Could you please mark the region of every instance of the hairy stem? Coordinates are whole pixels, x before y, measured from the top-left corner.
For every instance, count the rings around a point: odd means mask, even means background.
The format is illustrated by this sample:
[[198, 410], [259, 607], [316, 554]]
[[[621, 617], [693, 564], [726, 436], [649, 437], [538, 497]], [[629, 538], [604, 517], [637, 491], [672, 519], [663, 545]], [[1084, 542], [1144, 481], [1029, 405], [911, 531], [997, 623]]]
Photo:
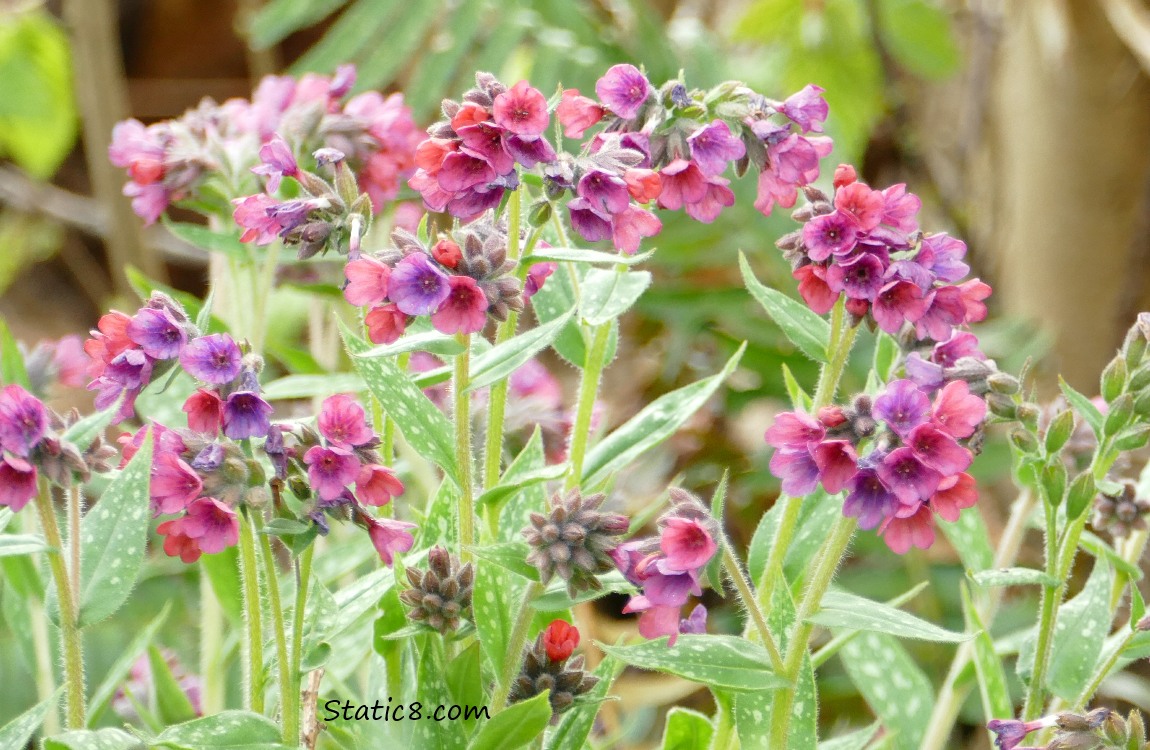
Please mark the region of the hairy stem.
[[245, 640], [245, 651], [247, 655], [244, 673], [247, 709], [257, 713], [264, 713], [264, 688], [262, 615], [259, 588], [259, 577], [256, 558], [255, 529], [245, 513], [240, 518], [239, 548], [240, 572], [244, 597], [244, 608], [246, 625]]
[[454, 358], [453, 385], [456, 458], [458, 466], [461, 495], [458, 511], [459, 515], [458, 525], [461, 548], [460, 556], [464, 563], [472, 559], [472, 548], [475, 543], [474, 514], [474, 491], [472, 473], [472, 448], [471, 433], [470, 394], [465, 392], [469, 381], [470, 355], [470, 334], [457, 334], [458, 341], [463, 347], [463, 351]]
[[492, 714], [496, 714], [506, 706], [511, 685], [522, 663], [528, 635], [528, 631], [534, 615], [532, 603], [546, 589], [541, 583], [532, 581], [526, 589], [512, 631], [509, 637], [507, 650], [502, 667], [496, 683], [492, 697]]
[[78, 601], [64, 561], [63, 546], [49, 487], [46, 482], [41, 481], [36, 498], [36, 504], [46, 542], [51, 549], [48, 555], [50, 569], [56, 588], [59, 607], [61, 647], [64, 669], [66, 726], [71, 729], [79, 729], [85, 726], [86, 716], [84, 670], [82, 648], [82, 636], [78, 620]]
[[724, 536], [722, 540], [723, 548], [723, 564], [729, 577], [735, 585], [746, 610], [758, 633], [760, 638], [770, 657], [772, 668], [779, 674], [783, 668], [783, 661], [777, 645], [767, 623], [763, 612], [739, 561], [734, 553], [729, 539]]
[[605, 323], [595, 328], [591, 345], [587, 352], [579, 390], [575, 421], [572, 428], [569, 454], [570, 470], [565, 483], [565, 489], [570, 490], [581, 486], [583, 478], [583, 466], [590, 438], [592, 417], [603, 371], [606, 365], [607, 351], [610, 336], [611, 324]]
[[[287, 644], [287, 632], [275, 560], [275, 556], [270, 537], [266, 534], [258, 534], [260, 541], [259, 549], [262, 560], [265, 588], [272, 618], [271, 626], [274, 632], [276, 655], [278, 684], [279, 688], [284, 742], [290, 745], [298, 742], [299, 728], [298, 689], [293, 702], [291, 697], [294, 688]], [[252, 512], [253, 524], [257, 532], [263, 529], [263, 520], [259, 511]]]
[[296, 599], [294, 607], [291, 635], [290, 665], [286, 670], [289, 676], [289, 686], [284, 698], [284, 742], [293, 747], [300, 739], [300, 708], [302, 669], [302, 643], [307, 601], [315, 544], [307, 547], [294, 564], [296, 581]]

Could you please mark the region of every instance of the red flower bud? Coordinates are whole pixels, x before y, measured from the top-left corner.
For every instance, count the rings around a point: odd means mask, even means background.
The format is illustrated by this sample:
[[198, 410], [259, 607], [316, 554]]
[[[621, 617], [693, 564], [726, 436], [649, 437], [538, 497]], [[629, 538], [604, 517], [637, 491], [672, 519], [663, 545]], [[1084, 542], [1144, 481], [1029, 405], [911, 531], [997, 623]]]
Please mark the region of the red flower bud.
[[562, 620], [553, 620], [544, 632], [544, 645], [549, 659], [554, 662], [562, 662], [570, 657], [579, 642], [579, 633], [576, 627]]
[[833, 184], [836, 189], [853, 183], [857, 181], [857, 172], [853, 166], [845, 164], [841, 164], [835, 169], [833, 180]]
[[436, 243], [432, 248], [431, 253], [435, 260], [445, 267], [455, 269], [462, 259], [462, 253], [458, 244], [451, 240], [447, 239], [443, 239]]
[[845, 423], [848, 419], [840, 406], [828, 406], [820, 408], [817, 414], [818, 419], [827, 429], [832, 429]]

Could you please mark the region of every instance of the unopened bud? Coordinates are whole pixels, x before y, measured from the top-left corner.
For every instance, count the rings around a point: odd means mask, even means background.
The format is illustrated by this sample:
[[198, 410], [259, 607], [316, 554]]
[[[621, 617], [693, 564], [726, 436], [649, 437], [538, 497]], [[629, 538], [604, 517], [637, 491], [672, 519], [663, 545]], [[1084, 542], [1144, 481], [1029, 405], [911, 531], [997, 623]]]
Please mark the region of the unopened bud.
[[1042, 482], [1048, 502], [1055, 507], [1061, 504], [1065, 493], [1068, 477], [1065, 465], [1061, 460], [1055, 459], [1044, 467], [1042, 474]]
[[1130, 375], [1127, 390], [1133, 393], [1138, 393], [1150, 386], [1150, 361], [1138, 367]]
[[1130, 393], [1125, 393], [1114, 400], [1110, 405], [1110, 409], [1106, 416], [1104, 424], [1104, 433], [1108, 435], [1115, 435], [1128, 423], [1133, 414], [1134, 400]]
[[1150, 343], [1150, 312], [1143, 312], [1138, 314], [1135, 325], [1143, 339]]
[[1067, 712], [1056, 715], [1055, 719], [1056, 725], [1060, 730], [1072, 732], [1083, 732], [1092, 731], [1096, 726], [1089, 721], [1087, 717]]
[[1012, 420], [1016, 418], [1016, 406], [1014, 402], [1010, 397], [993, 392], [986, 395], [986, 401], [989, 411], [996, 416], [1003, 419]]
[[316, 174], [301, 169], [295, 177], [305, 192], [314, 197], [325, 196], [333, 197], [333, 190], [330, 184]]
[[311, 497], [311, 488], [307, 481], [298, 476], [293, 476], [288, 479], [288, 486], [294, 496], [301, 501], [309, 500]]
[[1088, 469], [1078, 475], [1071, 484], [1067, 496], [1067, 516], [1070, 521], [1077, 520], [1090, 506], [1097, 492], [1092, 472]]
[[1124, 430], [1116, 439], [1113, 446], [1120, 451], [1130, 451], [1137, 450], [1145, 446], [1150, 440], [1150, 425], [1141, 424]]
[[1100, 383], [1100, 392], [1105, 401], [1109, 403], [1119, 397], [1125, 385], [1127, 373], [1126, 360], [1120, 356], [1115, 356], [1102, 372]]
[[1139, 619], [1135, 625], [1135, 630], [1143, 632], [1150, 631], [1150, 615], [1146, 615]]
[[1037, 430], [1038, 419], [1041, 413], [1040, 409], [1036, 404], [1028, 402], [1020, 403], [1016, 408], [1016, 418], [1031, 430]]
[[1021, 389], [1021, 385], [1017, 378], [1007, 373], [1001, 372], [995, 372], [987, 377], [986, 381], [990, 390], [995, 393], [1007, 395], [1016, 395]]
[[548, 201], [544, 200], [540, 200], [531, 205], [528, 212], [528, 221], [531, 226], [537, 228], [544, 226], [551, 219], [553, 211], [552, 204]]
[[791, 217], [793, 220], [800, 223], [804, 223], [810, 220], [815, 215], [811, 204], [804, 204], [804, 205], [793, 211]]
[[1047, 454], [1054, 454], [1061, 450], [1073, 434], [1075, 427], [1075, 419], [1073, 411], [1067, 410], [1055, 416], [1048, 427], [1045, 436], [1045, 446]]
[[820, 189], [812, 185], [806, 185], [801, 188], [807, 200], [813, 204], [819, 202], [830, 204], [830, 198]]
[[775, 243], [777, 248], [784, 251], [797, 249], [802, 243], [801, 232], [795, 231], [782, 236]]
[[1101, 724], [1102, 735], [1109, 741], [1114, 744], [1124, 744], [1128, 738], [1128, 734], [1126, 724], [1118, 713], [1110, 711]]
[[1037, 453], [1039, 445], [1036, 439], [1032, 433], [1021, 429], [1016, 429], [1010, 433], [1010, 440], [1018, 449], [1025, 453]]
[[1128, 369], [1132, 370], [1138, 367], [1141, 363], [1146, 351], [1147, 345], [1147, 340], [1142, 334], [1137, 325], [1135, 325], [1128, 330], [1123, 344], [1122, 351]]

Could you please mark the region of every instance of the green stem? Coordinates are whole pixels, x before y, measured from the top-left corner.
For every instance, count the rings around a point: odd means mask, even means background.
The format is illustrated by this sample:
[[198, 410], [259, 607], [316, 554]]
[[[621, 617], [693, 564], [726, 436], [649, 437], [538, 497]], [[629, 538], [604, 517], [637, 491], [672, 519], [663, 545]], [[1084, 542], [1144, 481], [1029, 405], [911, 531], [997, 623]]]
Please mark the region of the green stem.
[[772, 668], [779, 674], [783, 668], [783, 661], [774, 638], [767, 623], [763, 612], [739, 561], [734, 553], [729, 539], [724, 536], [722, 540], [723, 548], [723, 564], [726, 569], [728, 576], [734, 583], [744, 605], [759, 634], [760, 638], [770, 657]]
[[296, 598], [293, 615], [290, 664], [287, 670], [290, 678], [288, 691], [284, 700], [284, 742], [290, 746], [295, 746], [299, 740], [300, 730], [300, 708], [302, 672], [302, 644], [307, 601], [315, 544], [313, 543], [306, 548], [295, 563], [296, 587]]
[[206, 570], [200, 566], [200, 668], [202, 683], [202, 704], [205, 716], [217, 713], [225, 709], [225, 677], [223, 663], [224, 624], [222, 607], [216, 595]]
[[458, 465], [459, 479], [461, 493], [458, 524], [461, 548], [460, 558], [464, 562], [468, 562], [473, 558], [471, 549], [475, 543], [474, 514], [474, 491], [472, 473], [472, 446], [471, 437], [470, 394], [465, 392], [469, 379], [470, 357], [470, 334], [457, 334], [458, 341], [464, 348], [454, 359], [453, 384], [456, 461]]
[[491, 710], [493, 716], [506, 706], [510, 687], [522, 663], [529, 629], [535, 613], [531, 603], [546, 590], [541, 583], [532, 581], [526, 589], [510, 636], [503, 664], [494, 689]]
[[70, 581], [64, 560], [63, 546], [49, 488], [46, 482], [41, 481], [36, 503], [42, 529], [47, 543], [51, 550], [48, 555], [50, 569], [56, 588], [60, 619], [61, 650], [63, 655], [66, 703], [66, 726], [71, 729], [82, 729], [85, 725], [86, 705], [81, 631], [78, 621], [78, 601], [75, 597], [73, 585]]
[[797, 682], [814, 626], [806, 621], [817, 612], [821, 602], [848, 547], [857, 525], [857, 520], [851, 517], [841, 516], [836, 522], [828, 539], [818, 553], [818, 564], [808, 584], [795, 618], [795, 630], [788, 644], [783, 674], [789, 685], [776, 692], [772, 710], [769, 747], [787, 748], [791, 717], [796, 691]]
[[262, 353], [266, 338], [267, 326], [267, 305], [275, 284], [275, 276], [278, 266], [278, 259], [281, 246], [281, 242], [273, 242], [267, 246], [264, 261], [263, 268], [257, 271], [253, 261], [253, 283], [255, 287], [255, 292], [252, 340], [253, 352]]
[[611, 323], [605, 323], [595, 328], [591, 345], [587, 352], [579, 390], [575, 420], [572, 428], [569, 454], [570, 470], [565, 483], [565, 489], [570, 490], [581, 486], [583, 478], [583, 466], [590, 438], [592, 417], [603, 371], [606, 365], [607, 347], [609, 342], [611, 327]]
[[[259, 533], [260, 542], [259, 550], [262, 561], [265, 588], [270, 606], [275, 641], [278, 683], [280, 695], [284, 743], [290, 745], [298, 742], [299, 728], [298, 690], [292, 701], [293, 683], [287, 641], [287, 632], [279, 584], [274, 551], [271, 544], [271, 538], [266, 534]], [[262, 530], [264, 524], [260, 511], [252, 511], [253, 526], [257, 532]]]
[[259, 577], [256, 558], [255, 532], [252, 524], [245, 514], [241, 514], [239, 541], [240, 553], [239, 557], [244, 601], [246, 628], [246, 648], [247, 658], [244, 677], [247, 690], [247, 709], [257, 713], [264, 713], [264, 688], [262, 615], [259, 591]]

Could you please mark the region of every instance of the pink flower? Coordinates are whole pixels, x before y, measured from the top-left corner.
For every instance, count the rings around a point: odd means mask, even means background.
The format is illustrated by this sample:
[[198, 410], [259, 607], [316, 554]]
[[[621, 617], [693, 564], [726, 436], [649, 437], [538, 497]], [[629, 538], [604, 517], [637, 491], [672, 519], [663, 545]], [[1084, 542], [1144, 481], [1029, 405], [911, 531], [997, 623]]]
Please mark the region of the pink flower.
[[482, 331], [487, 321], [486, 311], [489, 305], [486, 296], [475, 280], [468, 276], [451, 276], [449, 280], [450, 284], [450, 293], [431, 316], [431, 321], [436, 330], [446, 334], [459, 333], [467, 334]]
[[662, 190], [657, 203], [663, 209], [677, 210], [688, 204], [700, 203], [706, 197], [708, 188], [705, 176], [696, 164], [682, 159], [677, 159], [661, 169]]
[[252, 173], [266, 176], [268, 180], [266, 188], [268, 193], [277, 192], [283, 176], [297, 177], [299, 173], [299, 168], [291, 149], [288, 145], [280, 136], [276, 135], [269, 141], [263, 144], [259, 150], [260, 165], [251, 169]]
[[114, 358], [125, 350], [135, 346], [128, 336], [127, 329], [131, 321], [130, 316], [117, 311], [111, 311], [100, 318], [95, 329], [90, 332], [91, 337], [84, 342], [84, 351], [91, 360], [88, 364], [88, 375], [94, 379], [102, 375], [106, 367]]
[[390, 344], [398, 340], [404, 333], [408, 316], [398, 309], [395, 303], [385, 305], [372, 308], [365, 317], [365, 324], [368, 329], [368, 337], [374, 344]]
[[882, 191], [885, 204], [883, 214], [882, 223], [895, 228], [908, 235], [918, 229], [917, 215], [921, 207], [921, 201], [916, 195], [906, 192], [906, 185], [900, 183], [887, 188]]
[[215, 390], [199, 389], [190, 395], [183, 405], [182, 410], [187, 413], [188, 425], [191, 430], [214, 437], [220, 429], [223, 416], [223, 401]]
[[793, 207], [797, 198], [798, 187], [809, 184], [819, 177], [819, 160], [830, 153], [833, 145], [829, 138], [820, 137], [808, 138], [793, 133], [780, 141], [767, 147], [768, 158], [767, 167], [760, 173], [755, 208], [765, 215], [769, 216], [775, 203], [784, 208]]
[[939, 484], [939, 488], [930, 500], [930, 506], [939, 516], [948, 521], [953, 522], [958, 520], [962, 509], [972, 507], [978, 501], [978, 493], [976, 483], [973, 477], [965, 473], [961, 473], [956, 475], [944, 478]]
[[647, 203], [658, 198], [662, 189], [662, 180], [658, 173], [649, 169], [634, 168], [625, 170], [623, 177], [632, 198], [639, 203]]
[[882, 220], [885, 203], [881, 193], [872, 189], [863, 183], [854, 182], [835, 191], [834, 204], [837, 209], [850, 215], [855, 219], [861, 231], [867, 232], [877, 227]]
[[345, 271], [347, 283], [344, 289], [345, 299], [351, 304], [357, 306], [369, 306], [384, 302], [388, 295], [388, 284], [392, 269], [381, 261], [368, 257], [362, 257], [346, 264]]
[[944, 476], [950, 476], [966, 470], [974, 458], [969, 451], [958, 444], [955, 439], [932, 424], [928, 423], [915, 427], [907, 437], [907, 443], [921, 462]]
[[405, 487], [391, 469], [380, 465], [370, 464], [362, 467], [356, 480], [356, 494], [360, 501], [370, 506], [382, 506], [388, 504], [392, 498], [403, 493]]
[[447, 155], [437, 176], [439, 186], [450, 193], [458, 193], [467, 189], [487, 185], [496, 179], [497, 173], [488, 160], [478, 156], [462, 152], [454, 152]]
[[393, 565], [395, 553], [407, 552], [414, 545], [414, 538], [408, 529], [415, 528], [415, 524], [386, 518], [380, 519], [369, 518], [369, 534], [371, 541], [382, 561], [389, 566]]
[[531, 265], [524, 283], [524, 297], [529, 299], [541, 289], [548, 278], [554, 273], [557, 268], [557, 263], [553, 262], [540, 262]]
[[695, 220], [706, 224], [712, 223], [719, 215], [724, 207], [734, 206], [735, 198], [734, 194], [727, 186], [730, 180], [720, 177], [710, 177], [705, 184], [705, 191], [703, 197], [700, 201], [686, 204], [686, 213]]
[[588, 97], [581, 96], [578, 89], [565, 89], [562, 95], [561, 101], [557, 108], [556, 113], [560, 123], [563, 127], [565, 136], [569, 138], [581, 138], [586, 130], [598, 123], [605, 114], [606, 110]]
[[928, 549], [933, 543], [935, 537], [933, 517], [930, 509], [926, 504], [922, 504], [909, 516], [888, 518], [879, 531], [889, 548], [897, 554], [905, 554], [912, 546], [922, 549]]
[[540, 92], [522, 80], [495, 98], [492, 114], [496, 123], [510, 132], [524, 136], [537, 136], [542, 134], [548, 125], [547, 100]]
[[815, 418], [802, 412], [784, 412], [777, 415], [773, 424], [766, 430], [765, 439], [768, 444], [776, 448], [799, 449], [805, 449], [822, 441], [825, 435], [824, 426]]
[[706, 565], [716, 552], [717, 546], [708, 530], [697, 519], [677, 517], [672, 517], [667, 519], [660, 538], [660, 547], [666, 556], [665, 563], [667, 568], [677, 571], [697, 570]]
[[818, 216], [805, 224], [802, 231], [803, 242], [807, 249], [810, 260], [822, 262], [833, 255], [838, 256], [847, 254], [856, 246], [858, 234], [858, 226], [852, 215], [842, 211], [836, 211], [832, 213]]
[[328, 397], [322, 404], [317, 420], [318, 431], [330, 443], [340, 447], [347, 448], [362, 446], [374, 440], [376, 436], [367, 424], [365, 410], [353, 397], [345, 394]]
[[983, 302], [992, 292], [992, 287], [978, 279], [973, 279], [958, 285], [965, 310], [965, 323], [971, 323], [980, 322], [987, 317], [987, 308]]
[[827, 282], [827, 271], [825, 267], [814, 264], [810, 264], [797, 269], [792, 273], [793, 277], [799, 281], [798, 291], [810, 309], [819, 314], [826, 314], [832, 309], [841, 294], [833, 290]]
[[920, 288], [908, 281], [896, 280], [885, 285], [874, 302], [871, 311], [877, 325], [885, 332], [893, 335], [897, 333], [905, 321], [915, 322], [925, 313], [925, 305]]
[[308, 475], [312, 487], [318, 494], [321, 500], [332, 501], [341, 496], [345, 488], [358, 478], [360, 470], [360, 461], [352, 452], [338, 447], [313, 446], [305, 454], [304, 461], [308, 468]]
[[261, 193], [233, 201], [235, 206], [233, 217], [236, 223], [245, 230], [241, 236], [241, 242], [253, 242], [258, 245], [266, 245], [276, 240], [282, 227], [280, 223], [276, 218], [269, 214], [269, 210], [279, 205], [279, 201], [265, 193]]
[[783, 103], [781, 110], [783, 114], [799, 125], [803, 132], [822, 132], [822, 122], [826, 120], [830, 109], [822, 95], [824, 89], [816, 85], [808, 84], [803, 89], [787, 98]]
[[954, 286], [943, 286], [931, 290], [924, 298], [924, 312], [915, 322], [916, 334], [920, 339], [928, 337], [936, 341], [944, 341], [949, 339], [953, 332], [953, 327], [963, 323], [966, 313], [960, 289]]
[[37, 469], [29, 462], [16, 456], [0, 454], [0, 505], [7, 506], [14, 512], [19, 512], [37, 494]]
[[[668, 646], [673, 646], [679, 634], [679, 622], [681, 610], [679, 606], [651, 606], [643, 611], [638, 620], [638, 630], [643, 637], [649, 639], [656, 639], [665, 635], [670, 636], [668, 640]], [[624, 608], [624, 612], [640, 611], [641, 610]]]
[[971, 393], [967, 382], [960, 380], [955, 380], [945, 385], [935, 397], [933, 408], [932, 420], [938, 427], [956, 438], [969, 438], [985, 418], [987, 410], [986, 401]]
[[175, 453], [161, 453], [155, 458], [151, 472], [150, 495], [154, 515], [179, 513], [200, 495], [203, 488], [202, 482], [198, 474]]
[[633, 254], [638, 250], [642, 238], [655, 236], [662, 230], [662, 222], [651, 212], [628, 204], [624, 210], [614, 215], [611, 221], [611, 234], [613, 245], [620, 251], [627, 254]]
[[847, 440], [833, 440], [821, 443], [813, 451], [814, 460], [819, 472], [820, 481], [827, 492], [833, 494], [840, 492], [858, 470], [857, 457], [854, 448]]
[[12, 384], [0, 389], [0, 448], [25, 458], [40, 443], [48, 426], [48, 413], [42, 402], [20, 386]]
[[164, 542], [165, 552], [170, 556], [178, 556], [186, 563], [196, 562], [202, 553], [215, 554], [238, 543], [239, 523], [234, 510], [215, 498], [205, 497], [195, 501], [188, 506], [186, 515], [181, 518], [165, 522], [156, 530], [167, 537]]
[[805, 448], [800, 450], [788, 449], [780, 449], [775, 451], [770, 460], [769, 467], [772, 473], [781, 480], [781, 486], [784, 493], [793, 496], [802, 496], [807, 495], [814, 491], [819, 479], [819, 469], [810, 450]]
[[627, 120], [635, 118], [653, 90], [646, 77], [634, 66], [627, 64], [619, 64], [610, 68], [598, 81], [595, 88], [597, 96], [609, 110], [621, 118]]
[[459, 109], [451, 119], [451, 128], [457, 132], [461, 129], [487, 121], [491, 114], [483, 107], [477, 103], [469, 102], [463, 102]]

